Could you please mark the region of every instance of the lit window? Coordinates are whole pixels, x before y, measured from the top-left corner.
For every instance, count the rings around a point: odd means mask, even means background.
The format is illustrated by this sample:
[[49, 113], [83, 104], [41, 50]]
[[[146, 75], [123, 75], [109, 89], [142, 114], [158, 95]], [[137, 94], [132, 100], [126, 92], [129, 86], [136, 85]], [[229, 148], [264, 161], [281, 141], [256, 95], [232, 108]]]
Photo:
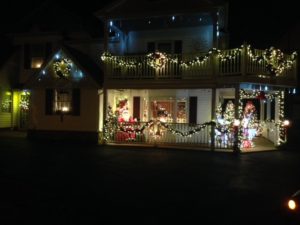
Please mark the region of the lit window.
[[57, 112], [70, 113], [72, 109], [71, 106], [72, 98], [72, 94], [71, 90], [55, 90], [54, 101], [54, 112]]
[[43, 63], [43, 58], [41, 57], [35, 57], [31, 58], [31, 67], [32, 69], [36, 69], [41, 68], [41, 67]]

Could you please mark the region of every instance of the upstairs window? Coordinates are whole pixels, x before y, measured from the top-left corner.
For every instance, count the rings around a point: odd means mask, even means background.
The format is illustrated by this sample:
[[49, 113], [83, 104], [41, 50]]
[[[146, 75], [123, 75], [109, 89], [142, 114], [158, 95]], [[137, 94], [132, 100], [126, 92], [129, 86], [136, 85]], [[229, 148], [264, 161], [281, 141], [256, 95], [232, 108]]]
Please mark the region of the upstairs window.
[[44, 60], [42, 57], [32, 57], [31, 60], [31, 67], [32, 69], [36, 69], [41, 68], [42, 65]]
[[25, 44], [24, 47], [24, 69], [36, 69], [40, 68], [46, 58], [50, 56], [52, 50], [52, 46], [50, 42], [49, 43], [47, 42], [48, 43], [36, 44]]

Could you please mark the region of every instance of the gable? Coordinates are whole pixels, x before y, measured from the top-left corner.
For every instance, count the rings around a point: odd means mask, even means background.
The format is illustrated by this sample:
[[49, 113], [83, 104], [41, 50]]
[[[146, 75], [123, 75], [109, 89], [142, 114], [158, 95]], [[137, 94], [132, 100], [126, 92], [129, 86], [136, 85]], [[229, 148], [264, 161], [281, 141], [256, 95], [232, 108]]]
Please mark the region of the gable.
[[65, 49], [61, 49], [51, 56], [36, 74], [29, 79], [24, 85], [28, 88], [56, 88], [61, 87], [76, 88], [80, 87], [87, 88], [97, 88], [101, 87], [101, 82], [93, 77], [101, 76], [100, 70], [95, 69], [92, 71], [87, 69], [85, 64], [81, 64], [77, 58], [76, 58]]

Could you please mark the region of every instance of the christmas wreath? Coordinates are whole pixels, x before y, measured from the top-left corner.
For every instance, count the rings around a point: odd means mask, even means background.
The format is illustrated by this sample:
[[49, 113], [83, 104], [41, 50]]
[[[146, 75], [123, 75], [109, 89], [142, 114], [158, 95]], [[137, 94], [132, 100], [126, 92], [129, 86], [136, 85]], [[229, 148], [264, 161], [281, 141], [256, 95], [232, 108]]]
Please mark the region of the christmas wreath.
[[155, 69], [160, 69], [164, 67], [167, 61], [167, 55], [163, 53], [159, 52], [154, 52], [156, 53], [151, 53], [147, 55], [147, 61], [148, 65], [154, 68]]
[[71, 73], [72, 61], [66, 58], [61, 58], [63, 59], [58, 60], [53, 63], [53, 68], [56, 75], [60, 78], [65, 78], [69, 77], [70, 73]]

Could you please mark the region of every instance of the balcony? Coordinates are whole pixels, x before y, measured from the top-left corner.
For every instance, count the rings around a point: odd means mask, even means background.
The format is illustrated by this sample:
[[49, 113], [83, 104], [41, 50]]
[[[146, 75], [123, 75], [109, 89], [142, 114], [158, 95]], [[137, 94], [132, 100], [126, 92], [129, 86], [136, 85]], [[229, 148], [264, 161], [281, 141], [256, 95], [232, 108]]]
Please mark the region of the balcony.
[[253, 49], [249, 46], [241, 46], [241, 48], [222, 50], [211, 49], [208, 53], [171, 55], [158, 52], [146, 55], [115, 56], [105, 53], [101, 57], [106, 66], [106, 74], [105, 81], [111, 83], [116, 82], [117, 80], [125, 82], [128, 80], [146, 80], [149, 82], [153, 80], [180, 80], [183, 82], [189, 79], [191, 83], [194, 79], [218, 82], [246, 82], [269, 83], [294, 86], [296, 83], [296, 52], [290, 55], [284, 54], [278, 49], [272, 47], [265, 50]]

